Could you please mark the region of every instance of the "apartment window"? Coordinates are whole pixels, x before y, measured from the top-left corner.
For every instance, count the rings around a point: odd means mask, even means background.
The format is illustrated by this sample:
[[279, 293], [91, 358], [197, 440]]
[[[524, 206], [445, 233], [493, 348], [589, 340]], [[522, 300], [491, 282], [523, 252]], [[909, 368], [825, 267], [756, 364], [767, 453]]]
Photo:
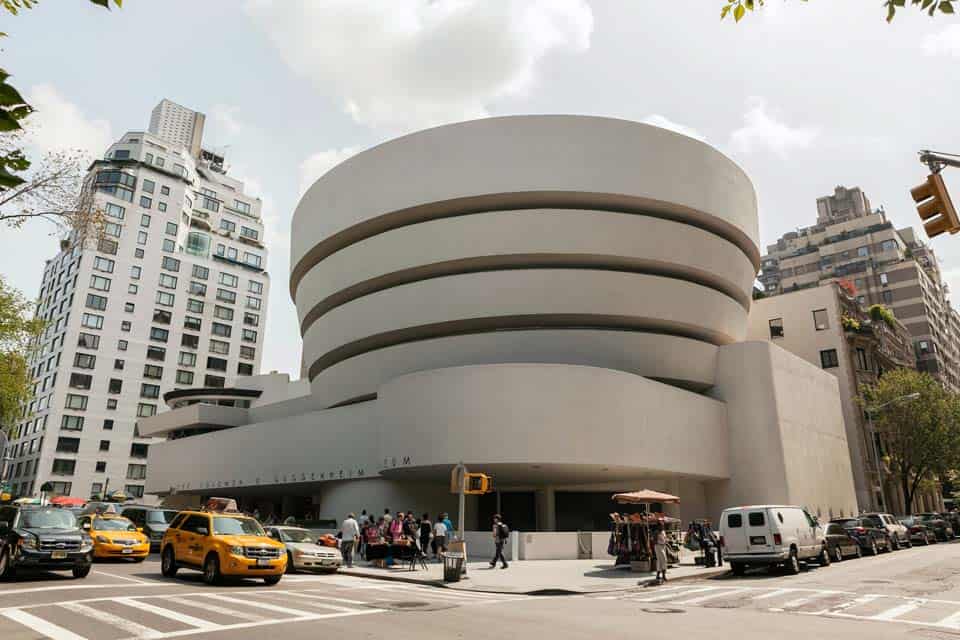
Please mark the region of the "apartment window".
[[247, 203], [238, 200], [234, 200], [234, 209], [249, 216], [250, 212], [250, 205]]
[[200, 331], [202, 323], [200, 318], [189, 316], [184, 316], [184, 328]]
[[90, 288], [97, 290], [104, 291], [110, 291], [111, 279], [103, 277], [94, 275], [91, 275], [90, 284]]
[[210, 340], [210, 352], [222, 355], [226, 355], [229, 354], [229, 343], [227, 342], [215, 340]]
[[869, 247], [865, 246], [862, 246], [857, 248], [857, 256], [860, 257], [865, 257], [869, 255]]
[[112, 273], [116, 263], [112, 260], [98, 256], [97, 255], [94, 259], [93, 269], [108, 273]]
[[148, 346], [146, 353], [146, 358], [151, 360], [162, 361], [165, 359], [165, 349], [160, 347]]
[[141, 196], [139, 202], [140, 206], [147, 209], [151, 208], [152, 204], [152, 198], [145, 196]]
[[194, 281], [190, 281], [188, 292], [190, 295], [194, 295], [198, 296], [205, 297], [207, 288], [206, 284]]
[[106, 407], [107, 410], [116, 410], [118, 405], [118, 403], [116, 399], [111, 398], [107, 400]]
[[130, 155], [130, 151], [125, 149], [118, 149], [114, 151], [113, 156], [114, 159], [129, 159]]
[[88, 397], [86, 396], [74, 394], [67, 394], [66, 397], [65, 408], [75, 410], [86, 410], [88, 402]]
[[260, 295], [263, 290], [263, 284], [260, 282], [252, 280], [248, 282], [248, 292]]
[[168, 256], [164, 256], [161, 265], [163, 269], [168, 270], [174, 272], [179, 272], [180, 266], [180, 260]]
[[829, 349], [820, 351], [821, 366], [825, 369], [830, 368], [834, 368], [839, 366], [838, 355], [836, 349]]
[[[95, 472], [102, 473], [106, 472], [107, 465], [106, 461], [96, 461], [95, 466]], [[99, 485], [101, 483], [95, 483]], [[101, 492], [102, 490], [102, 484], [101, 486]]]
[[257, 332], [253, 330], [247, 329], [242, 329], [242, 333], [241, 338], [244, 341], [253, 342], [257, 342]]
[[923, 355], [931, 353], [930, 343], [925, 340], [921, 340], [918, 344], [920, 354]]
[[102, 329], [104, 317], [102, 316], [94, 314], [84, 313], [82, 316], [82, 321], [81, 323], [83, 327], [94, 329]]
[[162, 201], [158, 202], [158, 210], [161, 212], [166, 212], [167, 210], [167, 203]]
[[[149, 228], [152, 219], [149, 214], [141, 214], [140, 226], [144, 228]], [[140, 244], [146, 244], [146, 232], [140, 230], [139, 234], [142, 234], [143, 238], [143, 242], [137, 242]]]
[[241, 236], [255, 240], [259, 240], [259, 233], [257, 230], [249, 228], [244, 226], [245, 227], [241, 227]]
[[143, 383], [141, 385], [140, 397], [142, 398], [155, 399], [159, 397], [160, 388], [159, 385]]
[[199, 349], [199, 336], [188, 334], [182, 334], [181, 342], [181, 346], [194, 349]]
[[216, 318], [228, 321], [232, 321], [234, 316], [234, 310], [229, 308], [216, 305], [214, 311], [214, 315]]
[[84, 420], [84, 416], [63, 415], [61, 421], [61, 430], [68, 430], [79, 431], [83, 429]]
[[99, 445], [99, 451], [109, 451], [110, 447], [110, 441], [108, 440], [100, 440]]
[[118, 340], [117, 347], [118, 350], [122, 351], [126, 351], [128, 348], [128, 341], [126, 340]]
[[172, 313], [168, 311], [157, 309], [155, 309], [153, 313], [153, 321], [159, 324], [163, 324], [170, 325], [172, 318]]
[[131, 322], [129, 321], [122, 321], [121, 324], [121, 331], [126, 332], [130, 332], [132, 327]]
[[98, 335], [86, 333], [80, 333], [78, 337], [78, 348], [97, 350], [98, 348], [100, 339]]
[[104, 209], [106, 215], [113, 218], [123, 220], [125, 216], [125, 208], [121, 206], [117, 205], [113, 203], [106, 203]]
[[218, 287], [216, 296], [217, 300], [229, 303], [235, 303], [236, 299], [236, 293], [231, 291], [226, 290]]
[[163, 368], [159, 366], [155, 365], [145, 364], [144, 366], [143, 377], [150, 379], [162, 379]]
[[208, 357], [206, 365], [208, 369], [220, 371], [227, 371], [227, 360], [222, 358]]
[[71, 373], [69, 381], [69, 387], [84, 390], [88, 390], [91, 388], [92, 380], [92, 376], [88, 374]]
[[159, 279], [159, 286], [170, 289], [175, 289], [177, 285], [177, 277], [165, 273], [161, 273]]
[[141, 266], [131, 266], [130, 271], [130, 278], [134, 280], [138, 280], [141, 278], [142, 270]]
[[176, 377], [176, 384], [192, 385], [193, 383], [194, 376], [193, 372], [184, 370], [177, 370]]
[[137, 416], [140, 417], [150, 417], [156, 414], [156, 405], [143, 403], [138, 403]]
[[85, 305], [88, 308], [96, 310], [105, 310], [107, 306], [107, 299], [106, 297], [93, 294], [87, 294]]
[[238, 363], [237, 371], [239, 375], [249, 376], [253, 375], [253, 365], [249, 363]]
[[155, 165], [158, 167], [164, 167], [165, 161], [164, 157], [158, 156], [157, 156], [155, 161]]
[[112, 255], [116, 255], [118, 248], [118, 242], [105, 238], [101, 238], [98, 243], [97, 251], [107, 254]]
[[225, 337], [230, 337], [232, 333], [232, 327], [229, 325], [216, 322], [212, 323], [211, 332], [214, 335]]
[[888, 274], [882, 272], [879, 276], [880, 284], [884, 286], [888, 285]]
[[259, 269], [262, 263], [262, 257], [259, 255], [247, 252], [244, 252], [244, 262], [248, 265], [252, 266]]
[[187, 352], [180, 352], [178, 361], [180, 365], [187, 366], [195, 366], [196, 362], [196, 354]]
[[130, 302], [126, 302], [124, 305], [124, 311], [127, 313], [133, 313], [135, 310], [135, 303]]
[[204, 381], [204, 386], [208, 388], [220, 388], [224, 387], [225, 383], [225, 378], [218, 376], [206, 375]]
[[784, 338], [784, 333], [783, 322], [782, 318], [777, 318], [769, 320], [769, 330], [771, 339], [780, 338]]
[[74, 366], [78, 368], [87, 369], [91, 369], [95, 368], [96, 356], [82, 353], [75, 353]]
[[130, 457], [135, 458], [148, 458], [148, 453], [149, 445], [141, 443], [132, 443], [130, 450]]
[[255, 348], [248, 346], [241, 346], [239, 354], [241, 358], [251, 360], [255, 359]]
[[857, 368], [861, 370], [869, 370], [869, 365], [866, 352], [864, 348], [857, 347], [855, 352], [857, 365]]
[[[51, 485], [51, 494], [58, 495], [68, 496], [71, 494], [72, 486], [72, 482], [55, 481], [50, 483]], [[33, 484], [31, 481], [30, 493], [32, 492]]]
[[109, 222], [105, 222], [103, 228], [103, 232], [107, 235], [115, 237], [120, 237], [121, 233], [122, 226], [120, 224]]
[[261, 306], [261, 300], [262, 299], [250, 296], [247, 296], [246, 300], [246, 304], [247, 308], [250, 308], [256, 310], [260, 310]]
[[155, 190], [155, 182], [148, 179], [143, 179], [141, 188], [144, 192], [148, 193], [153, 194]]
[[897, 244], [895, 240], [889, 239], [891, 240], [886, 240], [882, 241], [880, 247], [882, 251], [892, 250], [896, 248]]
[[857, 297], [857, 299], [858, 303], [862, 305], [865, 304], [866, 300], [865, 296], [863, 295], [861, 295]]
[[69, 476], [74, 474], [76, 464], [76, 460], [66, 459], [53, 459], [52, 474], [57, 475], [65, 475]]
[[105, 419], [103, 422], [103, 427], [102, 425], [103, 430], [113, 430], [114, 424], [114, 420], [112, 419]]
[[110, 379], [108, 385], [108, 392], [112, 394], [119, 394], [122, 390], [122, 386], [123, 382], [122, 379]]
[[115, 359], [114, 364], [114, 369], [117, 370], [123, 370], [125, 361], [122, 359]]
[[170, 195], [170, 188], [165, 185], [161, 187], [161, 195]]
[[175, 298], [174, 294], [168, 293], [169, 292], [158, 291], [156, 295], [156, 303], [162, 306], [172, 307], [174, 304]]
[[57, 443], [56, 452], [77, 453], [79, 450], [80, 439], [71, 437], [59, 437]]
[[140, 485], [125, 485], [124, 489], [125, 495], [136, 498], [142, 498], [144, 494], [144, 486]]
[[171, 222], [166, 222], [165, 233], [168, 235], [176, 236], [178, 231], [178, 224]]
[[220, 229], [231, 233], [236, 231], [236, 224], [230, 220], [224, 219], [220, 219]]
[[236, 287], [238, 283], [238, 277], [234, 275], [227, 273], [220, 273], [218, 281], [222, 285], [230, 287]]
[[209, 276], [209, 268], [198, 265], [194, 265], [192, 269], [192, 277], [203, 280], [207, 280]]
[[884, 304], [889, 305], [893, 304], [893, 292], [889, 290], [882, 290], [881, 293], [881, 297]]
[[813, 310], [813, 316], [815, 328], [818, 332], [829, 328], [827, 310], [825, 309]]

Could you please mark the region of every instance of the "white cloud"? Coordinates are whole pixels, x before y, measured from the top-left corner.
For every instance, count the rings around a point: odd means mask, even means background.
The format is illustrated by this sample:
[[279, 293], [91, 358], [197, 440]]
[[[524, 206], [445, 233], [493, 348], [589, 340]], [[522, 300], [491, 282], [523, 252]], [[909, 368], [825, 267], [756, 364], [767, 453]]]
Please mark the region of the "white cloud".
[[944, 55], [960, 57], [960, 24], [954, 24], [946, 27], [937, 33], [925, 36], [922, 42], [922, 48], [925, 54], [931, 56]]
[[346, 147], [338, 149], [333, 149], [317, 152], [307, 157], [299, 166], [300, 177], [298, 198], [302, 196], [315, 181], [334, 167], [362, 150], [357, 147]]
[[91, 158], [101, 156], [114, 141], [109, 122], [105, 120], [87, 118], [78, 107], [59, 93], [56, 88], [46, 83], [30, 87], [25, 97], [36, 110], [26, 121], [26, 143], [40, 152], [78, 150]]
[[659, 114], [651, 114], [644, 118], [642, 122], [678, 133], [705, 142], [707, 138], [695, 129], [675, 122]]
[[238, 117], [239, 107], [237, 106], [221, 104], [215, 104], [209, 111], [209, 117], [214, 125], [229, 139], [247, 129], [249, 126]]
[[526, 93], [533, 83], [539, 61], [553, 51], [583, 52], [589, 48], [594, 16], [586, 0], [395, 0], [359, 3], [353, 0], [249, 0], [245, 8], [249, 16], [264, 28], [290, 68], [310, 80], [322, 91], [335, 93], [344, 108], [357, 122], [372, 126], [404, 129], [485, 116], [490, 103], [499, 98]]
[[747, 100], [743, 126], [732, 133], [730, 139], [730, 147], [735, 151], [746, 153], [757, 151], [769, 151], [784, 157], [790, 150], [808, 148], [820, 134], [816, 129], [808, 127], [792, 127], [778, 120], [768, 110], [765, 100], [758, 97], [752, 97]]

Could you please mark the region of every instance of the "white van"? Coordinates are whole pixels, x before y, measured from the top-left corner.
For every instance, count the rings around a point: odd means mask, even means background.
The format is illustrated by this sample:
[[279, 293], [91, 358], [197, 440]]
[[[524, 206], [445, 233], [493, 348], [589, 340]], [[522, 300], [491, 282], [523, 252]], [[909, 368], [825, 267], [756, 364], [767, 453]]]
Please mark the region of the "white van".
[[722, 512], [720, 523], [721, 543], [723, 554], [735, 575], [742, 575], [748, 566], [773, 565], [785, 565], [789, 572], [795, 574], [800, 570], [799, 561], [816, 560], [822, 567], [830, 564], [830, 558], [826, 543], [824, 529], [803, 507], [783, 505], [755, 505], [728, 508]]

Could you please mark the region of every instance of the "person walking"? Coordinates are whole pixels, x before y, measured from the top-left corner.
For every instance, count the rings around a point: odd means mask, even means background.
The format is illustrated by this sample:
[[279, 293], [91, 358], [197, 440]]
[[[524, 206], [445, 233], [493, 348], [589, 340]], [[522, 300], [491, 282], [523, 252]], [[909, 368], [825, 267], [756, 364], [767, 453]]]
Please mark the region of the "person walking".
[[341, 525], [341, 551], [347, 567], [352, 569], [354, 547], [359, 538], [359, 527], [354, 514], [350, 513]]
[[392, 516], [389, 508], [385, 508], [384, 513], [382, 518], [387, 526], [389, 527], [390, 524], [392, 520]]
[[503, 548], [509, 536], [509, 528], [502, 520], [501, 515], [497, 514], [493, 516], [493, 527], [492, 532], [495, 545], [495, 555], [490, 563], [490, 569], [495, 568], [498, 558], [502, 563], [502, 569], [508, 569], [508, 564], [503, 555]]
[[433, 550], [435, 558], [439, 559], [440, 555], [446, 552], [447, 548], [447, 538], [448, 532], [446, 526], [443, 521], [443, 514], [438, 514], [437, 520], [433, 527]]
[[664, 529], [661, 527], [654, 536], [654, 549], [656, 565], [656, 579], [658, 583], [666, 582], [667, 560], [667, 538]]
[[419, 528], [420, 548], [424, 556], [429, 556], [430, 542], [433, 526], [431, 521], [430, 521], [428, 513], [424, 513], [419, 523]]
[[449, 517], [448, 513], [444, 512], [442, 515], [442, 521], [446, 528], [447, 532], [448, 541], [453, 538], [454, 527]]

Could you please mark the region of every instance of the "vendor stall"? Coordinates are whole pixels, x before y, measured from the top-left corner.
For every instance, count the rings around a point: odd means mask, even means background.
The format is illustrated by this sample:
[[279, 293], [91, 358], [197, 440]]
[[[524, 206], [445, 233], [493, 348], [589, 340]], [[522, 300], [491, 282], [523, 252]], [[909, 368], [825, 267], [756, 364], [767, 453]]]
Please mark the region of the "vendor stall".
[[679, 564], [679, 552], [682, 539], [681, 520], [649, 511], [652, 504], [679, 504], [679, 497], [650, 490], [615, 494], [612, 499], [619, 504], [643, 505], [647, 507], [644, 512], [627, 514], [611, 513], [612, 529], [607, 552], [616, 558], [616, 566], [625, 565], [636, 571], [652, 571], [654, 562], [653, 541], [660, 530], [665, 532], [667, 539], [667, 557], [669, 565]]

